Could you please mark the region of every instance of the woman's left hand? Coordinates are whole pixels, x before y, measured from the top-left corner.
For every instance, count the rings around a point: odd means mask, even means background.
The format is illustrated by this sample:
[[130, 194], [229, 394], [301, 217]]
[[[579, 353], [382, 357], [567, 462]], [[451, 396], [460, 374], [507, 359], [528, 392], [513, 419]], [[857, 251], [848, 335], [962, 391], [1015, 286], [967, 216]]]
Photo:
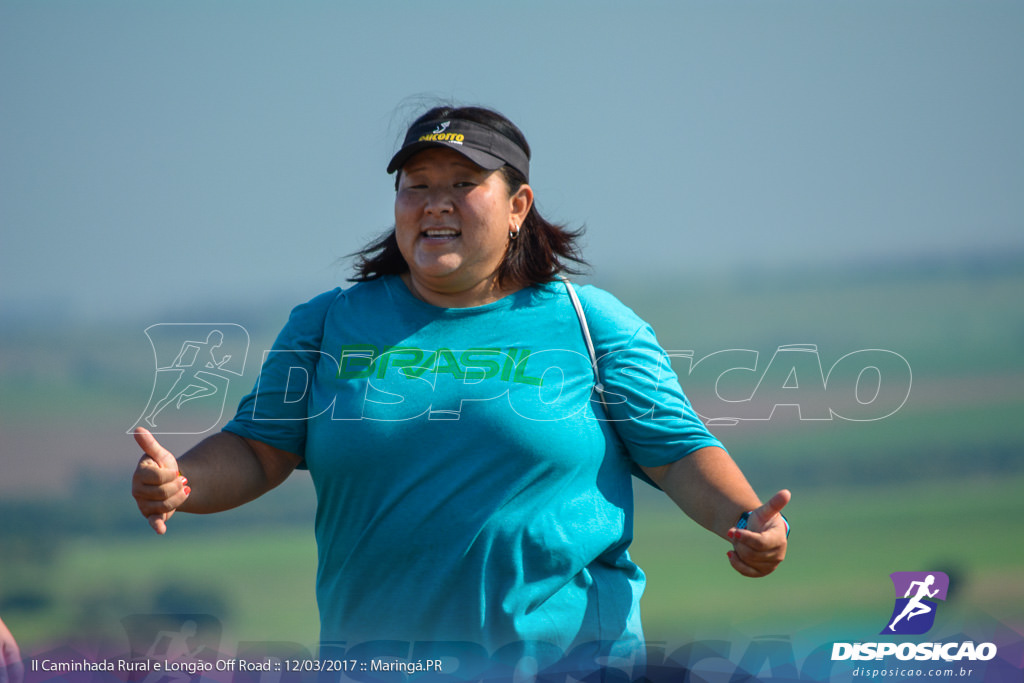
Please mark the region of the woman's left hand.
[[727, 533], [727, 538], [733, 543], [733, 549], [728, 554], [729, 560], [733, 568], [742, 575], [750, 577], [766, 576], [776, 569], [785, 557], [787, 546], [787, 525], [781, 516], [781, 510], [790, 502], [791, 494], [788, 490], [782, 490], [750, 514], [746, 528], [740, 529], [733, 527]]

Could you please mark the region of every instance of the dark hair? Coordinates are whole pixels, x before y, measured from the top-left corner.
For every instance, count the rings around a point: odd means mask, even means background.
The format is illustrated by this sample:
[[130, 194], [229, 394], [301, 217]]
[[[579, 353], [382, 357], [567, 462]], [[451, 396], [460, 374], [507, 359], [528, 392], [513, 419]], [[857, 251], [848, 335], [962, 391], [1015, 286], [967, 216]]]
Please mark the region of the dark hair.
[[[581, 256], [577, 243], [583, 232], [583, 228], [573, 231], [562, 225], [553, 224], [541, 216], [535, 202], [531, 207], [521, 227], [518, 238], [509, 241], [505, 256], [497, 271], [499, 284], [525, 286], [553, 281], [559, 273], [579, 274], [586, 263]], [[354, 254], [357, 258], [356, 273], [349, 281], [360, 282], [376, 279], [386, 275], [396, 275], [409, 271], [408, 265], [399, 250], [394, 228]], [[420, 116], [409, 127], [425, 121], [443, 118], [463, 119], [488, 126], [514, 141], [530, 156], [530, 148], [521, 131], [510, 121], [498, 112], [480, 107], [463, 107], [439, 106], [431, 109]], [[499, 169], [506, 182], [511, 197], [526, 181], [525, 176], [508, 164]], [[396, 191], [401, 169], [396, 175]]]

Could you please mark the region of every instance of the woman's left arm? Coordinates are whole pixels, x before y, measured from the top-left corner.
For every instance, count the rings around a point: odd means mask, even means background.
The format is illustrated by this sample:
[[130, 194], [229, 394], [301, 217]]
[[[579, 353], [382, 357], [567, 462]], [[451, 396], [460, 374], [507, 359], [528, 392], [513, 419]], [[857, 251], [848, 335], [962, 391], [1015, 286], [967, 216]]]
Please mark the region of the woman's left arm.
[[[726, 451], [718, 447], [704, 447], [672, 463], [655, 467], [642, 467], [643, 471], [692, 519], [733, 544], [733, 550], [728, 553], [730, 563], [738, 573], [752, 577], [764, 576], [775, 570], [786, 556], [788, 525], [779, 514], [792, 497], [788, 490], [779, 491], [763, 505], [738, 467]], [[744, 529], [736, 527], [745, 512], [750, 512]]]

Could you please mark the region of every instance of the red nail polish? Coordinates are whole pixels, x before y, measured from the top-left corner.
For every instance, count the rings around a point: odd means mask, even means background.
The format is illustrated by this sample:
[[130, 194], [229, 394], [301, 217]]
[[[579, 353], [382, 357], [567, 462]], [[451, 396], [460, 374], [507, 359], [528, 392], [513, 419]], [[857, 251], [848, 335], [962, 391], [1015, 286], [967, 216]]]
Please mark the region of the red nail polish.
[[191, 489], [188, 485], [184, 486], [184, 491], [187, 497], [191, 492]]

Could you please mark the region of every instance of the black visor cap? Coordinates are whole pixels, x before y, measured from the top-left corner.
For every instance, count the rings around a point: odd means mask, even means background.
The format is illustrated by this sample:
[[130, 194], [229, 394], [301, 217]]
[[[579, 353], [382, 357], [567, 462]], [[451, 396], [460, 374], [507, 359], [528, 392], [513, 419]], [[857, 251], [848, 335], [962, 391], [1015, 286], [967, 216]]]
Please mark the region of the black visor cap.
[[518, 171], [529, 181], [529, 158], [524, 150], [516, 143], [490, 127], [470, 121], [454, 118], [424, 122], [412, 127], [408, 132], [401, 148], [391, 160], [387, 168], [389, 175], [399, 169], [416, 153], [431, 147], [446, 147], [458, 152], [486, 170], [496, 170], [507, 164]]

